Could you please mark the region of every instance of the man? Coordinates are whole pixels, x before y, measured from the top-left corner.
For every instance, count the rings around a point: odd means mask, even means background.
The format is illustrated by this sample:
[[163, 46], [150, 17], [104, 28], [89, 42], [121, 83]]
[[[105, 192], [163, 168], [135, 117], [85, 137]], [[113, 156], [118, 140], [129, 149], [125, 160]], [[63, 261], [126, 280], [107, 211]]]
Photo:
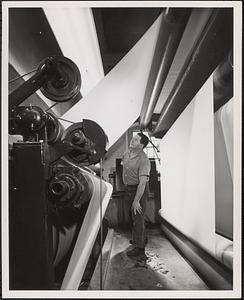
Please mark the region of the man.
[[143, 150], [148, 144], [148, 137], [141, 133], [137, 133], [132, 139], [129, 146], [129, 151], [124, 154], [122, 158], [123, 170], [123, 181], [125, 185], [125, 207], [129, 208], [128, 210], [128, 214], [132, 213], [131, 214], [132, 220], [132, 241], [133, 249], [127, 252], [127, 256], [140, 256], [145, 258], [145, 249], [146, 239], [145, 222], [144, 222], [146, 207], [146, 203], [148, 196], [148, 182], [150, 170], [150, 162], [146, 154]]

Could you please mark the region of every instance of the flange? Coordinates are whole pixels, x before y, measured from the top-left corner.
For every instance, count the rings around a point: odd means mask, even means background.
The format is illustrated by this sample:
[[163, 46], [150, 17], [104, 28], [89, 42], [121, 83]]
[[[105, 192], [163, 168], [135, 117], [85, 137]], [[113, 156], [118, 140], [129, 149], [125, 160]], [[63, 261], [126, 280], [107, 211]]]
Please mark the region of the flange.
[[83, 122], [79, 122], [72, 125], [65, 130], [62, 136], [62, 140], [64, 140], [72, 146], [73, 150], [66, 154], [65, 158], [73, 163], [80, 165], [90, 165], [98, 163], [101, 157], [103, 157], [106, 151], [108, 140], [106, 135], [102, 128], [95, 122], [87, 119], [83, 119]]

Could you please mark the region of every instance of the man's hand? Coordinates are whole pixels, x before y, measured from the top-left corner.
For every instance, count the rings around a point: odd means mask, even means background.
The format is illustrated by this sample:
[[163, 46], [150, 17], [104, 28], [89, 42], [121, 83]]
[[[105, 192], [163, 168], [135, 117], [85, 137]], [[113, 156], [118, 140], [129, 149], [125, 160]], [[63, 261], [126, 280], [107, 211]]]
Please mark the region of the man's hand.
[[131, 209], [134, 214], [136, 214], [137, 211], [139, 214], [141, 214], [142, 210], [142, 208], [139, 202], [140, 201], [133, 201]]

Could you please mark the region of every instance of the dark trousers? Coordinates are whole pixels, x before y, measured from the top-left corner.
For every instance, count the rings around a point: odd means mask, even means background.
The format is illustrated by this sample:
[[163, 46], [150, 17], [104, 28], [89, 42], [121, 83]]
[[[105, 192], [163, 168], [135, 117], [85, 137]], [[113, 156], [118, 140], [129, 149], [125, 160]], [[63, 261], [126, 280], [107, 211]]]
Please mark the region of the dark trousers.
[[145, 220], [146, 204], [148, 197], [148, 183], [147, 183], [143, 194], [141, 199], [140, 200], [140, 204], [142, 208], [142, 211], [140, 215], [137, 211], [135, 215], [134, 213], [135, 212], [131, 210], [132, 204], [134, 200], [136, 194], [137, 188], [137, 186], [127, 186], [125, 190], [125, 195], [123, 200], [124, 212], [124, 220], [125, 220], [127, 224], [131, 224], [132, 226], [132, 242], [134, 246], [141, 248], [145, 248], [146, 235]]

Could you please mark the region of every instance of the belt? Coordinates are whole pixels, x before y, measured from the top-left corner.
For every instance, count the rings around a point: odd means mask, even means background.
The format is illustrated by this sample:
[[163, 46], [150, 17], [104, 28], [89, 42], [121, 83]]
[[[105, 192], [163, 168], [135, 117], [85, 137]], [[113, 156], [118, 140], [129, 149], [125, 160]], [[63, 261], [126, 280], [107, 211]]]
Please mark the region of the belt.
[[137, 188], [139, 186], [137, 185], [125, 185], [126, 188]]

